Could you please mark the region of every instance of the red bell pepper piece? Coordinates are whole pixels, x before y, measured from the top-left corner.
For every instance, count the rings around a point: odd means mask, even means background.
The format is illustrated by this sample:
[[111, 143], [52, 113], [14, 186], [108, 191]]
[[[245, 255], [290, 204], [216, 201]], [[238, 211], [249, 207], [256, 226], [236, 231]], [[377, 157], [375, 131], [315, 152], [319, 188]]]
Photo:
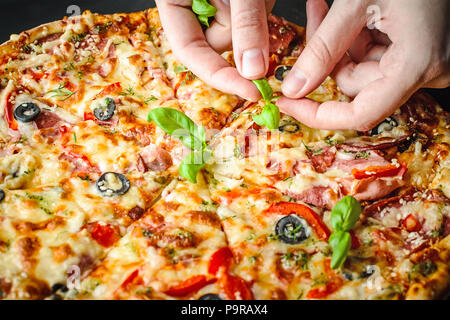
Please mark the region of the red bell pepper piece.
[[6, 122], [8, 123], [8, 127], [12, 130], [17, 131], [18, 129], [18, 125], [13, 115], [13, 105], [9, 102], [11, 95], [10, 93], [6, 98], [6, 103], [4, 111], [5, 117]]
[[419, 231], [422, 227], [421, 223], [419, 221], [413, 214], [409, 214], [402, 222], [402, 226], [409, 232], [415, 232]]
[[196, 275], [172, 287], [165, 291], [165, 293], [171, 296], [178, 297], [182, 297], [190, 294], [195, 292], [199, 290], [205, 286], [216, 281], [216, 278], [209, 279], [204, 275]]
[[84, 112], [84, 121], [91, 120], [95, 120], [94, 114], [91, 112]]
[[313, 210], [306, 206], [298, 203], [286, 202], [280, 202], [270, 206], [265, 212], [272, 214], [284, 214], [282, 215], [296, 214], [300, 216], [307, 221], [309, 225], [313, 228], [316, 234], [321, 240], [327, 241], [330, 235], [330, 231], [328, 228], [318, 215]]
[[110, 85], [106, 86], [103, 90], [99, 92], [94, 100], [99, 97], [103, 97], [108, 95], [118, 93], [122, 91], [122, 88], [120, 82], [117, 82]]
[[230, 247], [223, 247], [215, 252], [211, 257], [209, 266], [208, 271], [209, 274], [216, 276], [218, 272], [222, 267], [226, 273], [227, 272], [232, 262], [233, 256], [232, 251], [228, 248]]
[[97, 223], [90, 232], [93, 239], [99, 244], [104, 247], [109, 247], [113, 245], [114, 243], [120, 239], [120, 237], [118, 233], [112, 226], [108, 225], [104, 225]]
[[358, 180], [372, 177], [378, 177], [376, 178], [385, 177], [390, 177], [397, 176], [401, 171], [407, 169], [402, 165], [390, 164], [386, 166], [371, 166], [366, 168], [362, 170], [353, 169], [352, 172], [353, 176]]
[[351, 250], [359, 248], [361, 246], [361, 242], [359, 238], [352, 229], [349, 231], [351, 238]]

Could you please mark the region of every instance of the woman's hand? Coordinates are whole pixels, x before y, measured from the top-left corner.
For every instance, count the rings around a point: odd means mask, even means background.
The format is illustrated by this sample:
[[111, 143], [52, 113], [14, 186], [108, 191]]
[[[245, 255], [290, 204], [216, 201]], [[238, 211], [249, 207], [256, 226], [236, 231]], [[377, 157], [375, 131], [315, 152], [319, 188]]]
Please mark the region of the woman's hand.
[[[282, 86], [283, 93], [287, 98], [280, 98], [277, 103], [281, 110], [311, 127], [321, 129], [353, 129], [363, 131], [369, 130], [395, 111], [402, 104], [420, 87], [443, 88], [450, 85], [450, 32], [449, 28], [450, 0], [370, 0], [335, 0], [330, 10], [324, 0], [308, 0], [307, 5], [308, 24], [307, 31], [307, 45], [295, 65], [286, 78]], [[318, 87], [326, 77], [331, 74], [345, 94], [355, 97], [351, 103], [331, 101], [320, 104], [304, 97]], [[367, 25], [373, 25], [377, 29], [369, 30]]]
[[[268, 66], [269, 39], [267, 21], [267, 14], [273, 7], [275, 0], [213, 0], [209, 2], [217, 8], [215, 20], [204, 34], [196, 15], [191, 11], [192, 0], [156, 0], [163, 27], [176, 57], [182, 63], [201, 79], [212, 86], [224, 92], [236, 94], [248, 100], [256, 101], [260, 96], [259, 92], [250, 80], [264, 77], [267, 72]], [[233, 48], [236, 69], [232, 67], [218, 54]]]

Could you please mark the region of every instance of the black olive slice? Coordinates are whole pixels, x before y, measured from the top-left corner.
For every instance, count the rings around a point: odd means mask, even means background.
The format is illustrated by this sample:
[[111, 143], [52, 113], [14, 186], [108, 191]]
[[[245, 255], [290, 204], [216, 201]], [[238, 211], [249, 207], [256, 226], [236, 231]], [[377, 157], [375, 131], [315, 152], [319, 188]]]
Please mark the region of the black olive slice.
[[99, 120], [104, 121], [106, 121], [112, 118], [114, 114], [116, 106], [114, 100], [111, 98], [107, 97], [102, 101], [100, 101], [93, 111], [94, 116]]
[[296, 244], [300, 243], [306, 239], [310, 236], [310, 230], [308, 225], [306, 221], [295, 214], [290, 214], [292, 215], [286, 216], [279, 220], [275, 228], [275, 233], [279, 240], [285, 243], [290, 244]]
[[219, 295], [215, 294], [206, 294], [202, 296], [197, 300], [224, 300], [220, 298]]
[[121, 174], [113, 172], [106, 172], [100, 176], [96, 183], [96, 187], [103, 196], [107, 196], [122, 195], [128, 191], [130, 187], [130, 182], [127, 177]]
[[37, 105], [33, 103], [27, 102], [28, 103], [23, 103], [16, 107], [14, 111], [14, 118], [19, 121], [22, 122], [27, 123], [25, 122], [30, 122], [36, 119], [40, 113], [40, 109]]
[[371, 275], [375, 273], [375, 266], [373, 265], [368, 265], [364, 268], [366, 269], [360, 273], [360, 278], [367, 278], [371, 276]]
[[63, 292], [63, 293], [68, 291], [68, 287], [65, 285], [61, 283], [57, 283], [55, 284], [51, 287], [52, 291], [52, 293], [55, 293], [59, 291]]
[[343, 278], [349, 281], [352, 281], [353, 280], [353, 276], [352, 273], [345, 271], [342, 274]]
[[294, 123], [288, 123], [279, 127], [279, 131], [281, 132], [294, 133], [298, 132], [300, 130], [300, 126], [298, 124]]
[[5, 192], [4, 191], [0, 189], [0, 202], [2, 202], [4, 200], [5, 196]]
[[387, 131], [391, 131], [393, 128], [398, 126], [398, 124], [394, 118], [390, 117], [389, 117], [372, 129], [370, 131], [370, 135], [377, 135]]
[[292, 66], [288, 66], [282, 65], [277, 67], [274, 74], [275, 74], [275, 78], [280, 81], [283, 81], [287, 74], [292, 68]]

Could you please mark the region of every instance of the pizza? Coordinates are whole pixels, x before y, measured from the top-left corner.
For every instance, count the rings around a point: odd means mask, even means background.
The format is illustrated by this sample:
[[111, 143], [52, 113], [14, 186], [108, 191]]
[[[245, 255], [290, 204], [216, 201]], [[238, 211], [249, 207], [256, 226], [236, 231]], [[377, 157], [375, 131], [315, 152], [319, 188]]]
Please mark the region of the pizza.
[[[210, 88], [175, 58], [155, 9], [129, 14], [100, 15], [88, 12], [25, 31], [0, 46], [0, 299], [166, 299], [236, 300], [263, 299], [437, 299], [447, 295], [450, 285], [450, 115], [422, 90], [387, 119], [368, 132], [315, 130], [282, 113], [276, 131], [257, 124], [254, 117], [264, 109], [265, 101], [253, 102]], [[275, 98], [281, 95], [281, 82], [297, 60], [305, 40], [305, 29], [269, 14], [270, 60], [267, 82]], [[180, 116], [203, 142], [201, 151], [210, 150], [208, 159], [187, 180], [182, 168], [191, 146], [184, 137], [171, 134], [149, 115], [160, 110]], [[352, 199], [361, 212], [345, 230], [348, 244], [344, 260], [334, 263], [336, 223], [333, 215], [344, 199]], [[329, 77], [308, 97], [317, 101], [351, 101]], [[222, 56], [233, 65], [231, 51]]]

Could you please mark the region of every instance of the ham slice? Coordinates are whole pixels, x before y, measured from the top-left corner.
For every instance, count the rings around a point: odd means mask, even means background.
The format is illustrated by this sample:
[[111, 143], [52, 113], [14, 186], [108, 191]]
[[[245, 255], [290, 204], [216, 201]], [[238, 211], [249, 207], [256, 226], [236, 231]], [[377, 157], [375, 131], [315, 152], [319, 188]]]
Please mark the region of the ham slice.
[[366, 153], [367, 157], [365, 158], [355, 158], [356, 154], [351, 153], [346, 155], [347, 154], [338, 153], [335, 160], [330, 167], [342, 170], [346, 172], [351, 173], [353, 169], [362, 170], [370, 166], [385, 166], [390, 163], [381, 156], [375, 152], [370, 151]]
[[330, 187], [326, 186], [315, 186], [307, 190], [306, 190], [299, 194], [293, 193], [288, 191], [287, 194], [295, 200], [302, 201], [308, 204], [318, 207], [322, 208], [324, 207], [329, 208], [333, 208], [334, 203], [331, 199], [331, 192], [334, 192]]
[[331, 147], [329, 148], [323, 149], [319, 152], [321, 153], [311, 151], [307, 151], [306, 154], [310, 160], [317, 173], [322, 173], [326, 172], [328, 168], [332, 165], [335, 159], [336, 153], [336, 149], [335, 147]]

